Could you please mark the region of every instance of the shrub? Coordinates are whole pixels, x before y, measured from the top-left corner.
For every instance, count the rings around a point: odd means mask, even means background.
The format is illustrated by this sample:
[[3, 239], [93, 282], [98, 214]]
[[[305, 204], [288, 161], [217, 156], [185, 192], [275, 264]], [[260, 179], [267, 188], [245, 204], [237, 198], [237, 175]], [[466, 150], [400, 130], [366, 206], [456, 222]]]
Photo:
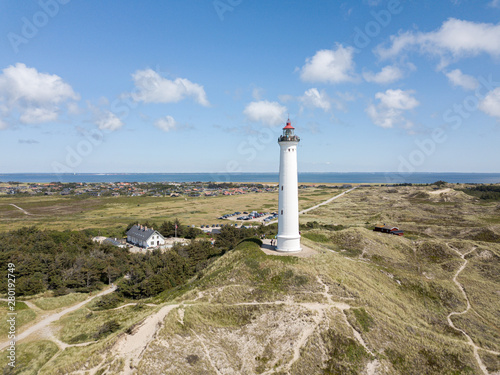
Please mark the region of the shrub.
[[241, 241], [240, 243], [247, 242], [252, 242], [256, 244], [260, 247], [264, 244], [263, 243], [259, 238], [251, 237], [252, 238], [247, 238]]
[[116, 331], [120, 328], [120, 324], [115, 320], [114, 319], [104, 323], [103, 325], [99, 327], [98, 331], [93, 335], [96, 340], [104, 337]]
[[99, 298], [99, 300], [95, 302], [95, 305], [96, 309], [101, 310], [105, 310], [115, 308], [124, 300], [117, 294], [115, 293], [110, 293]]

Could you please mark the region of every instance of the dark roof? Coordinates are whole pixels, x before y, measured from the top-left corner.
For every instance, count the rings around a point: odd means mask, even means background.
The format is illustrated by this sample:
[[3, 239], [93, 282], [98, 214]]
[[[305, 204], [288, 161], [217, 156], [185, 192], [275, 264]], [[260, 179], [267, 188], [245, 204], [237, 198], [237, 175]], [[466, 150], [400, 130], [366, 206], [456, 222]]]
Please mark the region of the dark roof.
[[157, 234], [161, 236], [161, 234], [153, 229], [152, 228], [148, 228], [141, 226], [135, 225], [130, 228], [131, 229], [127, 232], [127, 236], [129, 235], [134, 237], [140, 240], [145, 241], [152, 235], [156, 233]]
[[398, 228], [394, 226], [382, 225], [384, 226], [378, 225], [376, 225], [375, 228], [386, 229], [390, 230], [394, 229], [398, 230]]

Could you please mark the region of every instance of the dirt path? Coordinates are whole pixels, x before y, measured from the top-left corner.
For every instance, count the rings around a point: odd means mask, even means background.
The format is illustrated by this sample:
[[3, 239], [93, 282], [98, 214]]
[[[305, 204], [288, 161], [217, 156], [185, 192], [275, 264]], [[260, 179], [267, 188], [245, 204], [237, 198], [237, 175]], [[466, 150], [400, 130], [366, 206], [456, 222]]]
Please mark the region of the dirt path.
[[358, 188], [358, 186], [356, 186], [352, 188], [333, 197], [329, 199], [314, 206], [301, 211], [299, 211], [299, 215], [302, 214], [306, 213], [319, 207], [330, 203], [334, 200], [335, 200], [352, 191]]
[[195, 331], [191, 329], [191, 330], [193, 333], [197, 338], [200, 343], [206, 356], [212, 368], [213, 368], [217, 375], [223, 375], [218, 369], [211, 357], [210, 352], [206, 346], [204, 342], [201, 338]]
[[[129, 306], [136, 306], [139, 304], [137, 303], [128, 303], [123, 305], [122, 305], [118, 307], [111, 309], [108, 310], [119, 310]], [[145, 306], [154, 307], [159, 306], [156, 304], [150, 303], [146, 303]]]
[[469, 344], [473, 349], [474, 356], [476, 360], [478, 365], [482, 371], [484, 375], [489, 375], [489, 373], [481, 358], [478, 353], [478, 350], [483, 350], [495, 355], [500, 355], [500, 353], [482, 348], [476, 345], [468, 334], [463, 330], [455, 326], [451, 318], [452, 316], [457, 315], [462, 315], [468, 312], [471, 307], [469, 299], [462, 285], [458, 281], [457, 279], [460, 273], [464, 270], [468, 263], [468, 261], [465, 256], [475, 251], [477, 247], [473, 247], [469, 252], [463, 254], [453, 247], [447, 244], [448, 247], [459, 255], [464, 261], [464, 262], [454, 275], [453, 281], [457, 286], [460, 290], [466, 301], [467, 305], [466, 309], [460, 312], [452, 311], [447, 317], [448, 324], [454, 329], [462, 333], [466, 337]]
[[121, 357], [128, 361], [125, 366], [123, 374], [132, 374], [140, 361], [143, 353], [154, 339], [166, 316], [174, 309], [178, 308], [181, 304], [165, 305], [156, 313], [147, 317], [137, 330], [130, 335], [124, 334], [115, 344], [112, 349], [113, 354], [117, 357]]
[[14, 204], [8, 204], [16, 208], [21, 211], [26, 215], [33, 215], [24, 209]]
[[[22, 332], [16, 336], [16, 343], [35, 333], [43, 331], [53, 322], [59, 320], [60, 318], [68, 313], [75, 311], [82, 307], [91, 301], [95, 298], [103, 295], [108, 294], [116, 290], [116, 286], [113, 285], [112, 287], [105, 290], [99, 293], [94, 296], [88, 298], [84, 301], [63, 310], [59, 312], [55, 313], [49, 315], [39, 322], [26, 329]], [[2, 350], [9, 345], [9, 340], [0, 344], [0, 350]]]
[[[352, 191], [358, 188], [358, 186], [356, 186], [329, 199], [309, 208], [299, 211], [299, 215], [306, 213], [319, 207], [330, 203], [334, 200], [335, 200]], [[263, 225], [268, 225], [273, 224], [278, 222], [278, 220], [277, 219], [268, 222]]]
[[[139, 327], [131, 334], [123, 334], [116, 342], [111, 350], [116, 359], [121, 358], [126, 360], [125, 367], [120, 374], [127, 375], [134, 374], [143, 354], [155, 339], [167, 315], [173, 310], [177, 309], [179, 323], [184, 324], [184, 306], [193, 302], [205, 296], [206, 292], [199, 292], [197, 297], [193, 300], [180, 302], [182, 303], [163, 306], [159, 311], [147, 317]], [[348, 304], [334, 301], [329, 291], [329, 287], [317, 276], [318, 283], [323, 286], [323, 291], [318, 293], [325, 297], [327, 303], [308, 303], [296, 302], [292, 300], [260, 302], [244, 302], [232, 304], [227, 306], [260, 305], [290, 305], [305, 308], [315, 312], [313, 325], [303, 330], [291, 349], [292, 357], [288, 362], [262, 374], [271, 374], [277, 371], [289, 372], [294, 364], [300, 357], [301, 350], [306, 346], [310, 338], [318, 329], [325, 315], [325, 310], [334, 307], [343, 313], [345, 322], [352, 331], [354, 337], [365, 349], [369, 354], [374, 355], [361, 336], [348, 321], [344, 311], [351, 308]], [[219, 375], [220, 372], [212, 358], [205, 340], [209, 340], [193, 331], [214, 371]], [[368, 373], [373, 374], [378, 365], [378, 361], [374, 360], [369, 364]], [[91, 375], [100, 369], [101, 364], [90, 370]]]

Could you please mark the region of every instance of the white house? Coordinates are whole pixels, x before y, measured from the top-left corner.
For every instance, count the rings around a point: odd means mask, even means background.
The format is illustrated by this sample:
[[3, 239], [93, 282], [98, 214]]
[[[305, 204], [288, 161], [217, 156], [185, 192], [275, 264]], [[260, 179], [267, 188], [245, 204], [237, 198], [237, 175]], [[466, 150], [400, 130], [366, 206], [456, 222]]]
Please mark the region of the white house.
[[133, 225], [127, 233], [127, 242], [128, 242], [137, 246], [145, 248], [161, 246], [165, 244], [165, 238], [157, 231], [152, 228], [150, 228], [140, 225]]

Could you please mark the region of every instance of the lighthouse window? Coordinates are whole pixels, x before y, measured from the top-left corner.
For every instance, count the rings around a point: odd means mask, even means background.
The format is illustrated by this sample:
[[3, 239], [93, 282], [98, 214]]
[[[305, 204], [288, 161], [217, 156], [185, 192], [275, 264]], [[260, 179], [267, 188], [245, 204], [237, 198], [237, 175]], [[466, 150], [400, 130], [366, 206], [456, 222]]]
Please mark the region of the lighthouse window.
[[281, 210], [281, 215], [283, 215], [283, 210]]
[[283, 186], [281, 186], [281, 190], [283, 191]]

